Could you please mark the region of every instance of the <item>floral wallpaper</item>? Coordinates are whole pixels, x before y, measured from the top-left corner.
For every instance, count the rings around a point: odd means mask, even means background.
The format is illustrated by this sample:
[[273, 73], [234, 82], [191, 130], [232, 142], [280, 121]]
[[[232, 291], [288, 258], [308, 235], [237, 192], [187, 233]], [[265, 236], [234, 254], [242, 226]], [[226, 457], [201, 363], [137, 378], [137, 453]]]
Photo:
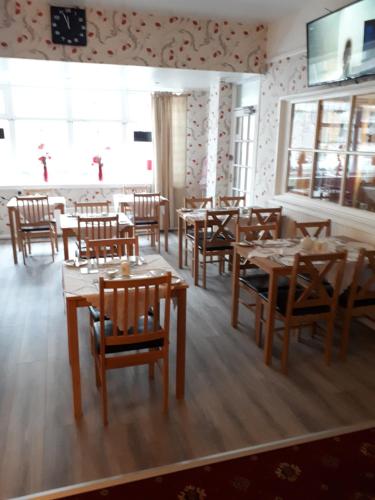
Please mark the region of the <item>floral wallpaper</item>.
[[223, 20], [207, 20], [178, 16], [164, 16], [127, 10], [116, 11], [94, 8], [86, 8], [88, 43], [86, 47], [73, 47], [53, 44], [51, 39], [49, 4], [46, 0], [1, 0], [0, 5], [0, 57], [14, 57], [133, 65], [260, 73], [265, 69], [267, 28], [262, 24], [247, 24]]
[[220, 85], [219, 109], [218, 124], [218, 141], [217, 156], [216, 179], [216, 196], [227, 195], [230, 181], [230, 164], [231, 127], [232, 111], [232, 84], [222, 83]]
[[206, 195], [209, 196], [215, 197], [216, 191], [216, 174], [217, 164], [218, 142], [218, 127], [220, 92], [219, 84], [211, 86], [208, 105], [208, 129], [207, 152], [207, 170], [206, 191]]
[[208, 111], [209, 93], [205, 91], [195, 91], [188, 94], [187, 105], [187, 126], [186, 179], [186, 197], [205, 195], [207, 176], [207, 149], [208, 127]]
[[274, 62], [269, 63], [267, 72], [261, 84], [260, 107], [259, 130], [257, 158], [256, 170], [255, 201], [260, 202], [264, 201], [273, 196], [274, 190], [276, 163], [276, 147], [277, 141], [279, 110], [279, 99], [283, 96], [300, 92], [306, 89], [307, 85], [306, 60], [306, 54], [302, 54], [292, 57], [287, 57]]

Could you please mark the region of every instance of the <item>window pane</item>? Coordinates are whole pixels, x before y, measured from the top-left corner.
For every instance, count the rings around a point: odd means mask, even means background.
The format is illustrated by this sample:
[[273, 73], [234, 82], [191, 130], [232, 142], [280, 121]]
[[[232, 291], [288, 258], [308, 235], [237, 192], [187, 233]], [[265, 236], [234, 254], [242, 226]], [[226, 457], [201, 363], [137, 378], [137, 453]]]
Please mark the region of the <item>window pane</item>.
[[375, 94], [370, 95], [360, 96], [355, 98], [355, 105], [351, 135], [351, 150], [358, 151], [375, 152]]
[[1, 184], [5, 185], [9, 185], [14, 183], [13, 181], [14, 177], [13, 158], [11, 144], [10, 130], [9, 126], [9, 122], [5, 120], [0, 120], [0, 128], [4, 129], [4, 139], [0, 139], [0, 147], [1, 169], [2, 173], [1, 174], [2, 181]]
[[247, 142], [243, 142], [242, 145], [241, 161], [242, 165], [247, 165], [247, 158], [248, 144]]
[[375, 156], [355, 156], [353, 155], [349, 157], [347, 180], [346, 182], [344, 205], [366, 210], [375, 211]]
[[67, 115], [67, 109], [66, 98], [64, 89], [54, 88], [19, 87], [18, 87], [12, 87], [12, 101], [14, 116], [18, 118], [54, 118], [52, 119], [65, 118]]
[[293, 105], [293, 119], [292, 130], [291, 147], [296, 148], [313, 148], [314, 144], [317, 108], [317, 103], [311, 102], [306, 103], [297, 103]]
[[122, 116], [122, 105], [121, 92], [114, 90], [109, 91], [105, 90], [90, 90], [76, 89], [71, 91], [72, 103], [72, 113], [73, 119], [80, 119], [85, 120], [93, 119], [112, 120], [121, 120]]
[[314, 182], [313, 197], [333, 202], [339, 202], [341, 186], [345, 159], [344, 155], [333, 153], [319, 153], [317, 156], [316, 170]]
[[243, 118], [243, 130], [242, 137], [245, 141], [246, 140], [248, 139], [249, 127], [249, 123], [251, 116], [249, 115], [245, 115]]
[[350, 97], [346, 98], [329, 99], [321, 101], [321, 121], [319, 127], [319, 134], [318, 149], [340, 150], [346, 147], [348, 126], [350, 111]]
[[4, 115], [5, 113], [5, 101], [4, 90], [0, 88], [0, 115]]
[[308, 196], [310, 191], [312, 168], [312, 160], [313, 156], [311, 152], [291, 151], [289, 156], [288, 179], [288, 191]]
[[240, 165], [241, 163], [241, 149], [242, 143], [240, 142], [236, 142], [235, 145], [235, 151], [234, 162], [236, 165]]

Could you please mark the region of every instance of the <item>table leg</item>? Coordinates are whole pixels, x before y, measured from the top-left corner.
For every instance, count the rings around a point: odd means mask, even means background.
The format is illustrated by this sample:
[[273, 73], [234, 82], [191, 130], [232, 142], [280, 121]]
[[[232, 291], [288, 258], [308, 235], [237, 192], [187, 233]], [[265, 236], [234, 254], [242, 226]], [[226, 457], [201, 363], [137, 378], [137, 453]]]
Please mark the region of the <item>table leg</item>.
[[10, 230], [11, 240], [13, 255], [14, 263], [16, 264], [18, 263], [17, 248], [16, 228], [15, 219], [15, 212], [14, 208], [8, 207], [8, 213]]
[[197, 287], [198, 286], [199, 282], [199, 246], [198, 248], [199, 240], [198, 242], [199, 234], [199, 225], [195, 220], [194, 225], [194, 246], [193, 250], [194, 254], [194, 266], [193, 270], [194, 278], [194, 283]]
[[233, 266], [232, 275], [232, 306], [231, 323], [234, 328], [237, 328], [238, 324], [239, 297], [239, 286], [240, 264], [240, 257], [234, 248]]
[[62, 229], [63, 246], [64, 252], [64, 260], [68, 260], [69, 258], [69, 253], [68, 236], [67, 231], [64, 229]]
[[176, 399], [183, 399], [185, 392], [185, 368], [186, 346], [186, 300], [187, 292], [186, 288], [177, 290], [177, 299], [178, 303], [177, 310], [177, 337], [176, 370]]
[[164, 235], [165, 251], [168, 252], [168, 246], [169, 226], [169, 202], [166, 202], [164, 205]]
[[183, 232], [184, 223], [183, 219], [180, 215], [178, 218], [178, 264], [180, 269], [183, 268], [183, 236], [184, 230]]
[[79, 349], [77, 315], [77, 306], [74, 300], [66, 299], [67, 325], [68, 344], [69, 354], [69, 358], [71, 367], [73, 399], [74, 409], [74, 415], [76, 419], [79, 419], [82, 415], [81, 387], [80, 374]]
[[266, 365], [271, 365], [272, 357], [273, 335], [274, 331], [275, 319], [275, 312], [277, 296], [277, 285], [278, 277], [275, 271], [271, 271], [269, 278], [268, 303], [266, 311], [267, 316], [266, 320], [265, 343], [264, 357], [264, 361]]

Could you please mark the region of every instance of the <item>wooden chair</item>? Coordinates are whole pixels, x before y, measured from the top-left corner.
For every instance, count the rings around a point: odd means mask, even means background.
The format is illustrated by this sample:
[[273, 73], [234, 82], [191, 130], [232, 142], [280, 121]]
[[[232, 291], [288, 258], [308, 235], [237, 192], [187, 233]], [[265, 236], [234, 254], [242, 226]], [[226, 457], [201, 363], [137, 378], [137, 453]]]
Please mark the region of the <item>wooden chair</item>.
[[26, 264], [26, 256], [31, 253], [31, 239], [44, 240], [48, 238], [51, 244], [52, 256], [54, 262], [55, 247], [58, 252], [56, 223], [52, 217], [48, 201], [48, 196], [17, 196], [17, 202], [16, 221], [19, 244], [22, 251], [24, 264]]
[[119, 216], [117, 214], [112, 216], [94, 217], [84, 217], [78, 216], [78, 224], [77, 239], [76, 243], [78, 248], [78, 257], [89, 258], [90, 254], [87, 250], [87, 240], [93, 240], [113, 238], [119, 238]]
[[[259, 299], [259, 292], [267, 292], [269, 284], [269, 274], [261, 270], [257, 267], [245, 260], [240, 262], [240, 273], [238, 287], [238, 291], [236, 294], [236, 285], [238, 284], [233, 283], [232, 296], [232, 317], [234, 326], [237, 327], [238, 321], [238, 317], [239, 303], [250, 310], [255, 310], [255, 325], [260, 320], [260, 316], [262, 312], [262, 305]], [[276, 239], [277, 235], [277, 223], [260, 225], [250, 226], [243, 226], [237, 225], [236, 238], [236, 242], [251, 243], [255, 241], [272, 239]], [[241, 289], [251, 297], [252, 303], [241, 299], [240, 294]], [[278, 286], [284, 288], [289, 285], [289, 280], [283, 278], [279, 280]], [[260, 347], [260, 332], [256, 331], [256, 343]]]
[[80, 202], [74, 202], [74, 211], [76, 214], [85, 215], [95, 214], [100, 215], [109, 213], [110, 207], [110, 201], [102, 200], [104, 201]]
[[[327, 325], [325, 344], [325, 360], [328, 365], [331, 360], [335, 317], [338, 303], [339, 292], [342, 280], [346, 258], [346, 252], [339, 253], [319, 254], [305, 256], [297, 254], [294, 259], [289, 288], [278, 288], [276, 304], [270, 304], [268, 300], [268, 291], [259, 293], [260, 300], [265, 307], [266, 311], [274, 307], [276, 320], [284, 321], [284, 326], [281, 330], [283, 343], [281, 359], [281, 365], [283, 373], [287, 373], [290, 333], [291, 329], [299, 328], [310, 325], [315, 329], [317, 322], [326, 321]], [[262, 318], [256, 325], [257, 331], [257, 338], [261, 333]], [[333, 272], [334, 276], [330, 280], [333, 284], [329, 285], [326, 278], [329, 272]]]
[[133, 220], [135, 233], [151, 235], [151, 245], [155, 247], [155, 240], [157, 241], [159, 254], [160, 252], [160, 193], [133, 193]]
[[222, 207], [236, 207], [245, 206], [245, 199], [246, 199], [245, 195], [241, 196], [219, 196], [219, 206]]
[[258, 224], [262, 225], [272, 223], [277, 223], [277, 238], [280, 238], [281, 234], [281, 227], [282, 207], [276, 207], [274, 208], [251, 208], [249, 217], [250, 221], [250, 225], [254, 225]]
[[323, 236], [322, 232], [325, 232], [325, 236], [327, 237], [331, 236], [331, 219], [326, 220], [309, 222], [300, 222], [294, 221], [294, 236], [299, 237], [299, 236], [308, 237], [316, 237]]
[[[185, 197], [184, 204], [184, 208], [195, 209], [212, 209], [213, 205], [213, 196], [209, 197]], [[185, 266], [187, 266], [188, 257], [189, 241], [192, 249], [194, 245], [194, 229], [192, 225], [185, 223], [184, 232], [185, 257]]]
[[[168, 409], [169, 367], [169, 339], [170, 305], [171, 273], [162, 276], [127, 280], [107, 280], [100, 278], [99, 286], [100, 290], [100, 321], [94, 324], [95, 348], [95, 369], [97, 386], [101, 387], [103, 423], [108, 425], [107, 392], [106, 371], [123, 367], [148, 364], [150, 379], [154, 374], [154, 365], [160, 358], [163, 362], [163, 408], [166, 413]], [[106, 319], [105, 313], [110, 301], [111, 320]], [[148, 316], [151, 306], [154, 312], [153, 317]]]
[[373, 316], [375, 312], [375, 251], [367, 251], [363, 248], [359, 254], [351, 286], [339, 298], [340, 315], [344, 318], [342, 331], [341, 354], [341, 359], [346, 359], [348, 346], [351, 320], [355, 317], [364, 316]]
[[[239, 216], [239, 209], [232, 209], [230, 210], [207, 210], [204, 224], [203, 233], [199, 238], [198, 245], [199, 252], [198, 256], [201, 254], [203, 258], [202, 264], [203, 268], [203, 287], [206, 288], [206, 269], [208, 258], [210, 263], [219, 262], [219, 271], [221, 274], [224, 270], [224, 262], [227, 255], [232, 260], [233, 248], [232, 244], [235, 240], [233, 234], [228, 230], [228, 226], [232, 223], [237, 224]], [[219, 260], [212, 260], [216, 255]], [[199, 265], [198, 272], [199, 274]]]

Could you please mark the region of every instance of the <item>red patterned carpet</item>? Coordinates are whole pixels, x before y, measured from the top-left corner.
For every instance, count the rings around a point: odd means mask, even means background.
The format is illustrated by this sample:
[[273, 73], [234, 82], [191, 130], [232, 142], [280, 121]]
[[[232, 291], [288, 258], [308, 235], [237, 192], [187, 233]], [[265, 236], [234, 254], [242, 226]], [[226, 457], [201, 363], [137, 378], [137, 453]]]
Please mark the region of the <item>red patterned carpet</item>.
[[241, 500], [245, 499], [268, 500], [375, 500], [375, 428], [346, 434], [251, 455], [146, 479], [75, 495], [68, 497], [82, 500], [89, 499], [169, 500]]

